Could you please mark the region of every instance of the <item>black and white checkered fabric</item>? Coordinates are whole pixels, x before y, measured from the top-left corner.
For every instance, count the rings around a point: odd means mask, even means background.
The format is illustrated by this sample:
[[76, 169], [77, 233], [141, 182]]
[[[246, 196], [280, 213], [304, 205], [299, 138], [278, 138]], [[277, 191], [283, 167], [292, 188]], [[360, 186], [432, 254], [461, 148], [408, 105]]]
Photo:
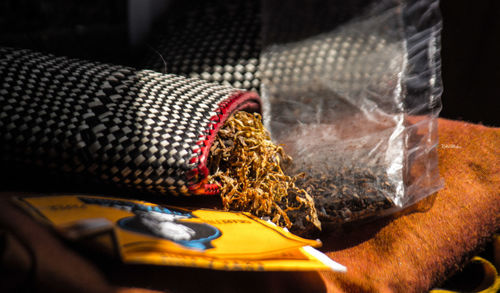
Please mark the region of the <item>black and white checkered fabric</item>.
[[161, 193], [185, 194], [211, 193], [202, 186], [207, 173], [205, 165], [207, 150], [218, 127], [228, 115], [227, 111], [246, 108], [252, 111], [259, 111], [259, 101], [257, 96], [251, 93], [240, 92], [228, 86], [213, 84], [201, 80], [123, 67], [64, 58], [30, 51], [7, 48], [0, 48], [0, 155], [2, 168], [20, 164], [42, 166], [68, 173], [94, 177], [108, 183]]
[[247, 90], [258, 90], [260, 85], [258, 66], [261, 48], [261, 30], [260, 1], [250, 0], [239, 0], [231, 1], [209, 0], [204, 1], [194, 0], [173, 1], [166, 14], [162, 16], [156, 25], [152, 37], [148, 42], [148, 51], [140, 67], [164, 73], [170, 73], [203, 79], [209, 81]]

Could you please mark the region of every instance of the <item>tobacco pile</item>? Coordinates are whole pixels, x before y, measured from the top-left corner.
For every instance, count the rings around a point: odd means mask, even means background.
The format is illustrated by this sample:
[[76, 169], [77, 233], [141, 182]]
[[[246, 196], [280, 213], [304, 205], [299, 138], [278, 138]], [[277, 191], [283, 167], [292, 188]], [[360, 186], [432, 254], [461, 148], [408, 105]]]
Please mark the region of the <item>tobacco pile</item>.
[[292, 160], [285, 154], [282, 147], [274, 144], [271, 140], [268, 131], [263, 128], [260, 115], [240, 111], [228, 119], [225, 124], [219, 131], [210, 151], [208, 166], [210, 171], [209, 182], [219, 184], [221, 188], [221, 194], [224, 210], [230, 210], [247, 211], [259, 217], [267, 218], [279, 226], [288, 228], [293, 232], [304, 235], [316, 230], [320, 230], [321, 225], [318, 218], [313, 198], [302, 188], [298, 188], [295, 182], [298, 178], [286, 175], [283, 171], [284, 166]]
[[316, 207], [318, 211], [318, 216], [322, 222], [327, 222], [333, 224], [340, 224], [362, 220], [379, 215], [382, 211], [387, 210], [395, 206], [390, 197], [395, 193], [395, 186], [388, 178], [382, 167], [345, 167], [336, 169], [336, 171], [330, 170], [329, 174], [320, 173], [309, 170], [305, 171], [301, 177], [296, 181], [296, 185], [305, 189], [314, 199]]

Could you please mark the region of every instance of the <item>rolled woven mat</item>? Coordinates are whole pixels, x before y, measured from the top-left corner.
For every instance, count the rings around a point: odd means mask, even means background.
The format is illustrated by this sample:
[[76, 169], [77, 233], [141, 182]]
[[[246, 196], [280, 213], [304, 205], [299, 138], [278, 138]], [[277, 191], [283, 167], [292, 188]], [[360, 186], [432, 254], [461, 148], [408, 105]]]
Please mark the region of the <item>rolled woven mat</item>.
[[218, 0], [186, 0], [184, 1], [171, 1], [169, 8], [158, 20], [147, 43], [147, 47], [138, 65], [142, 68], [159, 72], [199, 78], [208, 81], [247, 90], [259, 90], [260, 86], [259, 60], [262, 47], [261, 34], [261, 1], [247, 0], [222, 1]]
[[20, 49], [0, 48], [0, 159], [2, 171], [36, 166], [61, 173], [96, 179], [107, 184], [164, 194], [217, 194], [214, 186], [206, 183], [208, 172], [206, 165], [209, 150], [218, 130], [231, 114], [239, 110], [260, 111], [260, 100], [256, 93], [247, 92], [197, 79], [158, 73], [147, 70], [136, 70], [128, 67], [71, 59]]
[[42, 292], [108, 292], [349, 292], [423, 292], [437, 286], [451, 274], [457, 270], [500, 229], [500, 150], [500, 129], [443, 119], [439, 119], [439, 154], [440, 172], [446, 187], [430, 197], [398, 215], [365, 225], [324, 233], [321, 238], [324, 244], [322, 250], [335, 260], [347, 266], [347, 274], [325, 272], [289, 273], [216, 272], [212, 271], [148, 266], [126, 266], [75, 252], [53, 237], [49, 232], [8, 202], [11, 193], [1, 193], [0, 226], [3, 232], [2, 266], [17, 274], [3, 275], [0, 284], [6, 288], [35, 288]]

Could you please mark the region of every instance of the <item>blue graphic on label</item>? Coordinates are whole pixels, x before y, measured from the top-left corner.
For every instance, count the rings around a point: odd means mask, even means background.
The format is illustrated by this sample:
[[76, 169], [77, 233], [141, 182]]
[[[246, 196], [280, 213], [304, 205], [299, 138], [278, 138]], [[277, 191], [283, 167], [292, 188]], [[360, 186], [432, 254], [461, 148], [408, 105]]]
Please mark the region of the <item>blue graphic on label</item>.
[[211, 241], [221, 236], [221, 232], [214, 226], [204, 223], [187, 222], [182, 220], [197, 218], [189, 212], [181, 211], [156, 205], [154, 206], [141, 204], [128, 201], [108, 199], [84, 197], [79, 197], [79, 200], [86, 204], [92, 204], [124, 210], [131, 212], [135, 215], [118, 220], [118, 226], [123, 229], [134, 232], [169, 240], [188, 248], [199, 250], [205, 250], [213, 247]]

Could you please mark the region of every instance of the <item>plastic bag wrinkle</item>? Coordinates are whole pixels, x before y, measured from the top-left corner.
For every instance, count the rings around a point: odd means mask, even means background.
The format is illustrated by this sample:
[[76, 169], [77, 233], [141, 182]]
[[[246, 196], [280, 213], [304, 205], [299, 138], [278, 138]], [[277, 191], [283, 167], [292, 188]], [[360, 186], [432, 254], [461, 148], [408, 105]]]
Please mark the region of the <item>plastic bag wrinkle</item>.
[[[351, 6], [334, 1], [330, 2], [295, 0], [288, 7], [296, 6], [310, 13], [324, 14], [323, 10], [337, 15], [338, 19], [321, 18], [311, 19], [303, 12], [270, 10], [277, 0], [263, 5], [264, 40], [265, 48], [260, 60], [261, 92], [264, 104], [264, 122], [276, 142], [284, 145], [285, 150], [295, 159], [287, 171], [291, 173], [307, 172], [309, 186], [320, 207], [331, 221], [346, 222], [400, 209], [412, 204], [442, 187], [437, 170], [436, 146], [437, 142], [437, 116], [441, 108], [440, 98], [442, 87], [440, 78], [439, 39], [441, 23], [437, 0], [371, 1], [354, 1]], [[287, 20], [294, 29], [302, 19], [300, 37], [284, 30]], [[385, 202], [376, 207], [370, 200]], [[354, 189], [351, 193], [339, 191], [343, 189]], [[370, 198], [370, 191], [375, 190]]]

